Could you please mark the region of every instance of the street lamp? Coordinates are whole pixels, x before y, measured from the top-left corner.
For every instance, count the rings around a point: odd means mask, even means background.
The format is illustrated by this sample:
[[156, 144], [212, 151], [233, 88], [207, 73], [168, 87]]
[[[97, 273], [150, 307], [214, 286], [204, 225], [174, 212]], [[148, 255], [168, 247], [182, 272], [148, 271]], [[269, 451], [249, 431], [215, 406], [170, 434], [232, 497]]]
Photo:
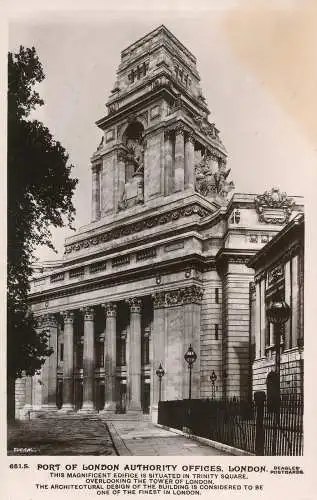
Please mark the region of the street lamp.
[[215, 395], [215, 383], [217, 379], [217, 375], [216, 375], [215, 371], [213, 371], [210, 377], [210, 379], [212, 386], [212, 399], [214, 399]]
[[278, 429], [280, 422], [280, 355], [281, 339], [282, 325], [286, 323], [290, 316], [290, 308], [286, 302], [282, 299], [278, 299], [272, 301], [266, 310], [268, 321], [274, 325], [275, 349], [275, 363], [276, 385], [276, 394], [274, 394], [274, 407], [275, 419], [273, 431], [272, 452], [273, 456], [276, 456], [277, 440]]
[[165, 374], [165, 372], [163, 368], [161, 362], [159, 366], [159, 367], [156, 371], [156, 375], [158, 376], [159, 380], [159, 401], [161, 401], [161, 390], [162, 378]]
[[185, 361], [188, 363], [189, 371], [189, 396], [188, 398], [190, 401], [191, 397], [191, 377], [192, 367], [197, 358], [197, 356], [193, 349], [191, 344], [190, 344], [187, 351], [184, 356]]

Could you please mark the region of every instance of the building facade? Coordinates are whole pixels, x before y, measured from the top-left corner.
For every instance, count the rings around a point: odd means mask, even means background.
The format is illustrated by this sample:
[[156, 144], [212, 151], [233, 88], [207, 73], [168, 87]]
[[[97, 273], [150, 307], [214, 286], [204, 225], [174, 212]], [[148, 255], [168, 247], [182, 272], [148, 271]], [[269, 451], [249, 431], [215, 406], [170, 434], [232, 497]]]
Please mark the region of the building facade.
[[162, 382], [162, 400], [188, 398], [189, 377], [184, 355], [190, 343], [197, 355], [192, 374], [192, 398], [211, 397], [211, 373], [216, 373], [215, 395], [244, 397], [249, 393], [252, 368], [250, 354], [250, 284], [255, 273], [247, 264], [253, 255], [303, 209], [301, 197], [288, 197], [274, 188], [264, 199], [254, 194], [234, 194], [229, 201], [228, 195], [234, 187], [227, 164], [227, 153], [215, 124], [208, 121], [209, 111], [201, 89], [195, 56], [165, 27], [161, 26], [122, 51], [115, 84], [107, 103], [107, 115], [96, 122], [102, 133], [102, 140], [92, 158], [92, 221], [65, 241], [65, 253], [62, 261], [40, 266], [31, 283], [30, 305], [39, 322], [39, 327], [48, 329], [53, 353], [46, 361], [39, 376], [18, 379], [16, 387], [17, 416], [27, 412], [68, 411], [142, 414], [157, 411], [159, 383], [156, 371], [161, 362], [165, 372]]
[[303, 214], [298, 214], [266, 245], [250, 260], [249, 264], [255, 271], [255, 277], [254, 282], [251, 286], [251, 343], [254, 360], [253, 365], [253, 390], [270, 392], [270, 386], [274, 385], [276, 342], [273, 325], [268, 322], [266, 311], [270, 303], [274, 300], [284, 300], [290, 307], [290, 318], [284, 325], [281, 338], [280, 381], [281, 395], [303, 394], [304, 370], [304, 218]]

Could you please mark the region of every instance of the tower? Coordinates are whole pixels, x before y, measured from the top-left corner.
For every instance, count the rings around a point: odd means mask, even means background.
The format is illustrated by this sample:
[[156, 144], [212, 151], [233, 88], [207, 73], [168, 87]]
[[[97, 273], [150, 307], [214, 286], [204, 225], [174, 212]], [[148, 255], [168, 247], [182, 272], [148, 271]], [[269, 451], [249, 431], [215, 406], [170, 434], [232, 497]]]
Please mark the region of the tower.
[[226, 151], [220, 139], [218, 130], [214, 124], [208, 121], [209, 111], [200, 86], [200, 78], [196, 66], [196, 59], [190, 51], [184, 47], [166, 27], [162, 25], [122, 51], [115, 84], [107, 103], [108, 114], [96, 122], [103, 133], [102, 141], [92, 157], [92, 176], [93, 180], [92, 221], [141, 205], [145, 207], [164, 203], [164, 198], [171, 195], [182, 195], [196, 192], [206, 197], [221, 203], [233, 186], [227, 179], [229, 172], [226, 168]]

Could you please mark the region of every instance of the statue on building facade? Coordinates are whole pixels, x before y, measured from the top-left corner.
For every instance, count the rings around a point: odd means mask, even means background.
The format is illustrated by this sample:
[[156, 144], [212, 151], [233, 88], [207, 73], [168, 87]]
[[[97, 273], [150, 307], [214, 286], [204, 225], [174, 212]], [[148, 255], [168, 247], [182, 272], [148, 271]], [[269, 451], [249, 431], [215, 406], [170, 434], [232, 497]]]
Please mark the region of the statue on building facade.
[[199, 193], [206, 197], [215, 196], [219, 196], [222, 198], [226, 198], [229, 193], [234, 187], [234, 182], [226, 180], [231, 170], [232, 169], [226, 169], [224, 163], [219, 160], [218, 163], [218, 170], [214, 171], [211, 163], [212, 157], [207, 150], [201, 161], [195, 165], [195, 190]]

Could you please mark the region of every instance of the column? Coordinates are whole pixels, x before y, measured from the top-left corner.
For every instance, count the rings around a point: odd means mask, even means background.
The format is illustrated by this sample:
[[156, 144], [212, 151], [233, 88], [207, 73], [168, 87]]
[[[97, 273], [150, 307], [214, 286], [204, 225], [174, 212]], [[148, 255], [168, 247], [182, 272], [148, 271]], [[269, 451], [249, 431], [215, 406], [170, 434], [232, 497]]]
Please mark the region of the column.
[[44, 316], [43, 329], [47, 331], [48, 339], [48, 347], [52, 349], [52, 354], [46, 359], [44, 364], [42, 367], [42, 375], [41, 379], [42, 383], [42, 408], [51, 411], [57, 410], [56, 401], [57, 375], [57, 341], [58, 331], [56, 318], [50, 314]]
[[141, 402], [141, 313], [142, 301], [138, 298], [128, 299], [130, 310], [130, 345], [128, 373], [129, 375], [129, 393], [128, 412], [134, 412], [138, 413], [142, 411]]
[[167, 195], [173, 192], [173, 187], [174, 183], [173, 178], [173, 145], [172, 141], [173, 139], [171, 130], [164, 133], [165, 143], [165, 161], [164, 184], [164, 194]]
[[83, 412], [91, 412], [95, 411], [94, 406], [94, 371], [95, 367], [94, 358], [94, 311], [93, 307], [86, 307], [83, 309], [84, 315], [84, 335], [83, 358], [83, 405], [80, 411]]
[[96, 220], [100, 219], [100, 175], [101, 165], [99, 164], [95, 164], [93, 165], [92, 166], [92, 221], [96, 221]]
[[296, 254], [292, 259], [292, 267], [291, 290], [292, 290], [291, 297], [291, 316], [292, 314], [291, 321], [291, 346], [293, 347], [297, 346], [297, 340], [299, 336], [299, 323], [298, 321], [299, 317], [298, 313], [299, 309], [299, 267], [298, 262], [299, 258]]
[[122, 150], [118, 150], [116, 154], [116, 167], [115, 165], [116, 170], [115, 181], [116, 185], [115, 190], [115, 211], [117, 212], [119, 209], [119, 205], [123, 199], [125, 188], [125, 154]]
[[61, 411], [65, 412], [74, 410], [74, 386], [73, 373], [74, 369], [73, 358], [73, 342], [74, 334], [73, 330], [74, 314], [72, 311], [63, 311], [64, 323], [64, 351], [63, 374], [63, 405]]
[[256, 289], [256, 296], [255, 303], [256, 301], [255, 312], [255, 338], [256, 346], [255, 355], [255, 359], [257, 359], [261, 358], [261, 308], [260, 310], [261, 303], [260, 286], [260, 282], [257, 280], [255, 285]]
[[25, 405], [23, 408], [23, 413], [27, 419], [28, 415], [28, 412], [32, 410], [33, 402], [32, 394], [33, 392], [33, 380], [32, 376], [25, 376]]
[[112, 303], [102, 305], [104, 306], [106, 317], [106, 323], [104, 352], [105, 360], [104, 364], [105, 368], [105, 400], [104, 411], [115, 413], [116, 409], [116, 329], [117, 309], [117, 305]]
[[184, 130], [181, 124], [176, 128], [175, 135], [175, 156], [174, 187], [174, 191], [176, 192], [184, 190]]
[[260, 328], [261, 344], [261, 348], [260, 357], [264, 357], [265, 356], [266, 336], [266, 320], [265, 299], [265, 279], [262, 279], [260, 283]]
[[195, 176], [194, 155], [194, 138], [192, 134], [189, 134], [186, 139], [185, 146], [185, 160], [184, 181], [185, 189], [189, 188], [194, 189]]
[[[292, 289], [292, 282], [291, 284], [292, 279], [291, 272], [292, 274], [291, 267], [291, 259], [285, 263], [285, 271], [284, 269], [285, 277], [285, 300], [288, 305], [292, 308], [292, 295], [291, 297]], [[292, 342], [292, 315], [289, 320], [285, 323], [284, 328], [285, 328], [284, 332], [284, 343], [285, 349], [289, 349], [289, 348], [293, 347]]]

